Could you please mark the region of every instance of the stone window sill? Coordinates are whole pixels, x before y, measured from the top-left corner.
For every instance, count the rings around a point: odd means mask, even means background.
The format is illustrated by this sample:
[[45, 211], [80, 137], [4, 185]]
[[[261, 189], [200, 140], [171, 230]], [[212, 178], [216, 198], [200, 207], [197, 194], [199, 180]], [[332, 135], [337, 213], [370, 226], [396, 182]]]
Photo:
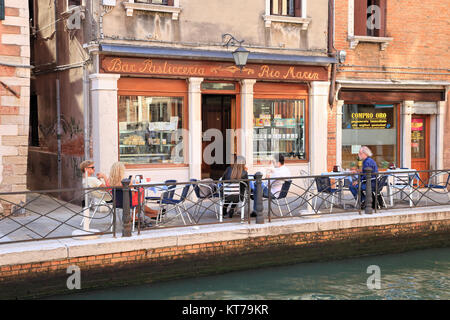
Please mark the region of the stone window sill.
[[361, 42], [372, 43], [380, 43], [380, 48], [381, 50], [385, 50], [386, 48], [393, 39], [394, 38], [388, 37], [382, 37], [362, 36], [348, 36], [348, 41], [350, 41], [350, 48], [353, 49]]
[[266, 15], [265, 15], [263, 15], [263, 18], [265, 22], [265, 27], [269, 28], [270, 27], [272, 22], [278, 22], [287, 23], [300, 24], [302, 29], [303, 30], [307, 30], [308, 26], [312, 19], [310, 18], [293, 17], [289, 16]]
[[178, 20], [178, 16], [181, 11], [180, 7], [169, 6], [165, 5], [159, 5], [144, 3], [136, 3], [129, 1], [131, 2], [124, 2], [123, 4], [126, 10], [127, 17], [128, 16], [133, 16], [134, 9], [135, 10], [141, 11], [156, 12], [168, 13], [172, 14], [172, 20]]

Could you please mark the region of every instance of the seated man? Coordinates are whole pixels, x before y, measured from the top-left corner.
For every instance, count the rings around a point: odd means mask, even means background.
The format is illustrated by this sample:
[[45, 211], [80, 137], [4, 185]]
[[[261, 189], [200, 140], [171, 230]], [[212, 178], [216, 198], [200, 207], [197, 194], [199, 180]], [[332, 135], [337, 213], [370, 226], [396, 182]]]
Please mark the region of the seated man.
[[[83, 182], [83, 187], [86, 187], [86, 183], [88, 188], [92, 188], [105, 187], [109, 186], [108, 179], [106, 175], [100, 172], [94, 177], [95, 169], [94, 162], [91, 160], [84, 160], [80, 165], [80, 169], [82, 173], [83, 179], [82, 184]], [[110, 202], [112, 199], [111, 195], [107, 192], [102, 190], [98, 190], [90, 193], [91, 196], [97, 198], [102, 199], [107, 202]], [[87, 182], [86, 179], [86, 172], [87, 174]]]
[[[266, 174], [266, 178], [273, 178], [290, 177], [291, 175], [290, 170], [284, 164], [285, 162], [283, 154], [278, 154], [274, 156], [273, 164], [274, 168], [269, 169]], [[280, 179], [278, 180], [274, 180], [271, 184], [271, 192], [274, 197], [277, 197], [282, 187], [284, 180]], [[263, 185], [263, 191], [262, 189], [263, 197], [268, 197], [269, 189], [267, 185]], [[256, 201], [254, 201], [254, 206], [252, 214], [251, 212], [251, 217], [256, 217]]]
[[[362, 173], [366, 173], [368, 168], [372, 168], [372, 173], [378, 173], [378, 168], [376, 162], [371, 158], [373, 154], [370, 149], [366, 146], [362, 146], [359, 151], [358, 156], [363, 162], [362, 165]], [[348, 187], [356, 200], [359, 188], [358, 183], [357, 179]], [[366, 176], [362, 174], [361, 179], [361, 190], [364, 191], [366, 190]], [[361, 203], [363, 207], [365, 200], [365, 192], [362, 192], [361, 197]], [[374, 176], [371, 182], [372, 190], [375, 190], [376, 184]], [[356, 173], [358, 172], [353, 172]]]

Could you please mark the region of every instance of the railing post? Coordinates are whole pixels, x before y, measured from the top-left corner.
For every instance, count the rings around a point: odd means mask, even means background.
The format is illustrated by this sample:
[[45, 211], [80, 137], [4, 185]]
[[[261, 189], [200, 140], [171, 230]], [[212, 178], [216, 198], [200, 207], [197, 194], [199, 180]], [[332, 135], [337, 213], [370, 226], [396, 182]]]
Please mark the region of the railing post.
[[256, 223], [259, 224], [264, 224], [263, 208], [262, 189], [262, 176], [263, 176], [261, 172], [258, 172], [254, 175], [256, 180], [255, 185], [255, 195], [254, 200], [256, 203], [255, 207], [256, 217]]
[[372, 184], [371, 180], [372, 176], [372, 168], [368, 167], [366, 169], [366, 197], [365, 204], [366, 202], [365, 210], [365, 214], [372, 214], [372, 199]]
[[122, 201], [123, 209], [123, 218], [122, 216], [123, 225], [122, 236], [125, 237], [131, 237], [131, 224], [130, 209], [130, 205], [129, 190], [130, 179], [124, 179], [121, 181], [122, 185], [122, 191], [123, 197]]

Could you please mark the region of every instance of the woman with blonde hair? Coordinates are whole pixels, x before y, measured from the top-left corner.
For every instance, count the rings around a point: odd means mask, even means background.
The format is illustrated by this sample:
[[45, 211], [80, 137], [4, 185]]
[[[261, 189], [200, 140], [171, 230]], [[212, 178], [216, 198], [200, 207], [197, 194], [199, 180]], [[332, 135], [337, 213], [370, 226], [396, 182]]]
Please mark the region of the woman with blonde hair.
[[[121, 180], [122, 181], [125, 177], [125, 167], [123, 163], [121, 162], [115, 162], [111, 167], [109, 177], [109, 184], [112, 186], [122, 186]], [[130, 182], [130, 186], [132, 184], [131, 180]]]
[[[119, 162], [116, 162], [111, 166], [109, 178], [109, 182], [112, 187], [121, 187], [122, 185], [122, 180], [125, 179], [125, 166], [122, 162], [118, 161]], [[152, 218], [154, 216], [158, 213], [158, 211], [151, 209], [144, 205], [144, 213], [148, 218]], [[130, 184], [131, 187], [134, 183], [134, 179], [131, 179]], [[148, 221], [143, 221], [150, 225]]]
[[[245, 183], [225, 183], [223, 188], [231, 190], [235, 189], [239, 189], [240, 194], [236, 194], [230, 195], [225, 198], [225, 202], [223, 206], [223, 217], [226, 217], [227, 213], [227, 208], [230, 203], [231, 205], [231, 209], [228, 213], [229, 218], [232, 218], [236, 207], [240, 200], [243, 199], [245, 192]], [[246, 170], [246, 162], [245, 157], [241, 156], [237, 156], [234, 162], [231, 166], [227, 168], [223, 175], [221, 179], [224, 180], [233, 180], [248, 179], [248, 174]]]

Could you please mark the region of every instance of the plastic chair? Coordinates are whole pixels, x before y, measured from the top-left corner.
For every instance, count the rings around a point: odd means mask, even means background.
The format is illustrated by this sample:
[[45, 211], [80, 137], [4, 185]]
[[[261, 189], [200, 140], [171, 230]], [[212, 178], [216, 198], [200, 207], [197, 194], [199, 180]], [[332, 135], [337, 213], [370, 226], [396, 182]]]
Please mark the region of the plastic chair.
[[[400, 194], [400, 198], [402, 199], [402, 194], [406, 194], [409, 199], [409, 204], [411, 208], [413, 204], [412, 198], [413, 188], [413, 181], [417, 176], [417, 172], [411, 172], [411, 169], [405, 168], [396, 169], [396, 171], [391, 173], [393, 178], [393, 182], [388, 184], [388, 190], [390, 201], [390, 205], [393, 206], [394, 204], [393, 198], [394, 194]], [[398, 190], [397, 192], [393, 192], [394, 189]], [[401, 172], [400, 170], [404, 171], [406, 172]]]
[[[107, 198], [111, 198], [111, 194], [109, 192], [105, 191], [95, 191], [93, 192], [89, 192], [88, 195], [88, 206], [89, 210], [94, 209], [93, 214], [88, 216], [90, 217], [83, 216], [83, 217], [80, 223], [80, 227], [84, 223], [85, 219], [89, 219], [89, 225], [92, 220], [98, 211], [100, 211], [101, 213], [102, 208], [106, 208], [106, 209], [109, 213], [112, 209], [112, 200], [104, 200]], [[85, 206], [84, 199], [82, 202], [83, 207]]]

